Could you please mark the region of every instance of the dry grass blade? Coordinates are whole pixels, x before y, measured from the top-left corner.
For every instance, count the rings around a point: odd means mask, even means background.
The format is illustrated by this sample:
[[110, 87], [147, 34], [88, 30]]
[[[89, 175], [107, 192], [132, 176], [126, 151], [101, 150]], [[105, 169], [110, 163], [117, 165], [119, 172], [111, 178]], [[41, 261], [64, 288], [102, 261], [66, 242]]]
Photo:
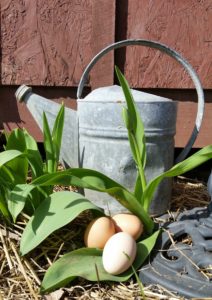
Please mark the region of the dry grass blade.
[[42, 284], [41, 283], [41, 281], [38, 277], [35, 271], [28, 260], [24, 258], [23, 257], [23, 261], [26, 266], [30, 272], [31, 272], [32, 276], [38, 285]]
[[[125, 283], [91, 283], [81, 279], [67, 287], [56, 292], [42, 297], [39, 293], [39, 287], [45, 272], [50, 264], [67, 252], [78, 248], [83, 245], [83, 235], [85, 227], [92, 217], [90, 213], [84, 213], [67, 226], [54, 233], [36, 249], [24, 258], [20, 258], [18, 253], [20, 237], [27, 222], [29, 217], [23, 213], [14, 227], [0, 225], [0, 300], [27, 300], [44, 299], [48, 300], [63, 299], [70, 300], [75, 299], [86, 300], [90, 299], [99, 300], [140, 300], [142, 298], [138, 283], [131, 280]], [[190, 209], [197, 206], [204, 206], [208, 204], [209, 198], [205, 185], [200, 182], [189, 181], [184, 178], [180, 178], [174, 183], [172, 201], [172, 207], [169, 213], [170, 219], [174, 220], [177, 214], [186, 209]], [[147, 300], [175, 300], [184, 299], [177, 296], [171, 292], [158, 285], [152, 285], [144, 287], [144, 294]], [[206, 270], [200, 270], [210, 277], [211, 275], [211, 266]], [[61, 186], [56, 189], [61, 190]], [[188, 240], [183, 242], [189, 243]]]
[[178, 209], [182, 210], [187, 209], [191, 209], [195, 207], [208, 205], [210, 199], [208, 194], [207, 189], [204, 183], [189, 179], [185, 178], [181, 176], [182, 177], [178, 177], [173, 186], [173, 193], [171, 201], [171, 205], [172, 211], [176, 211]]
[[207, 281], [209, 278], [203, 270], [195, 263], [181, 250], [183, 249], [179, 249], [176, 245], [174, 240], [170, 232], [169, 231], [164, 229], [167, 233], [172, 244], [172, 245], [176, 251], [177, 251], [189, 261], [205, 278], [206, 276]]
[[13, 243], [11, 243], [11, 246], [12, 250], [14, 253], [17, 260], [19, 269], [23, 275], [25, 279], [31, 293], [35, 300], [39, 300], [38, 299], [37, 295], [33, 288], [28, 276], [25, 270], [24, 265], [23, 265], [19, 256]]
[[9, 252], [7, 248], [7, 245], [6, 245], [1, 229], [0, 232], [0, 237], [2, 244], [6, 259], [7, 259], [8, 265], [11, 271], [13, 268], [12, 261], [10, 257]]

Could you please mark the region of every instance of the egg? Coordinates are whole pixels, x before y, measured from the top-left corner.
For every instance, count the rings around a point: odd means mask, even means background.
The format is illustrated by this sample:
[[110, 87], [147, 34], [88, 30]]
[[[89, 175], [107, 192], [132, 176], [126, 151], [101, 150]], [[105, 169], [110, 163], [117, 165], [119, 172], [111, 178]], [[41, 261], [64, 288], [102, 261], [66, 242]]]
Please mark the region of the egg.
[[111, 236], [115, 234], [115, 226], [113, 220], [109, 217], [100, 217], [91, 221], [87, 227], [84, 234], [84, 242], [87, 247], [94, 248], [98, 248], [103, 249], [107, 241]]
[[135, 215], [126, 213], [121, 213], [116, 215], [115, 215], [112, 217], [113, 221], [114, 219], [116, 232], [121, 232], [121, 231], [129, 233], [135, 240], [137, 240], [143, 232], [144, 228], [143, 224], [139, 218]]
[[104, 247], [103, 252], [102, 258], [103, 266], [106, 272], [113, 275], [117, 275], [122, 273], [128, 269], [132, 264], [136, 256], [137, 248], [136, 242], [135, 241], [132, 237], [132, 236], [125, 232], [119, 232], [112, 236], [107, 242]]

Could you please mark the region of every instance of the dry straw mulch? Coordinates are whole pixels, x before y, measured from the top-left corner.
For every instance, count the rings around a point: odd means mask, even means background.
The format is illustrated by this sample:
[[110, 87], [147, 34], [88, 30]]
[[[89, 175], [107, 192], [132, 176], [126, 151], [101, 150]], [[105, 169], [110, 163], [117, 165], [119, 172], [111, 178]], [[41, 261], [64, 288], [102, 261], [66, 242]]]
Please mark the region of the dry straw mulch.
[[[8, 226], [1, 221], [0, 230], [0, 299], [22, 300], [27, 299], [44, 299], [48, 300], [65, 299], [78, 299], [85, 300], [90, 299], [131, 300], [142, 299], [141, 291], [136, 281], [132, 279], [126, 283], [92, 283], [82, 279], [75, 280], [70, 286], [45, 296], [39, 295], [39, 287], [45, 272], [50, 265], [63, 254], [67, 252], [78, 248], [83, 245], [82, 237], [86, 225], [89, 221], [91, 216], [87, 213], [80, 216], [68, 226], [54, 233], [44, 242], [40, 246], [25, 257], [20, 257], [19, 252], [19, 246], [21, 234], [28, 220], [28, 216], [22, 215], [17, 224], [12, 227]], [[206, 187], [203, 183], [197, 181], [179, 177], [174, 183], [172, 201], [171, 205], [170, 216], [174, 213], [200, 206], [205, 206], [209, 203], [209, 198]], [[144, 292], [147, 300], [166, 299], [172, 300], [177, 299], [183, 299], [175, 295], [171, 292], [158, 285], [153, 285], [144, 287]]]

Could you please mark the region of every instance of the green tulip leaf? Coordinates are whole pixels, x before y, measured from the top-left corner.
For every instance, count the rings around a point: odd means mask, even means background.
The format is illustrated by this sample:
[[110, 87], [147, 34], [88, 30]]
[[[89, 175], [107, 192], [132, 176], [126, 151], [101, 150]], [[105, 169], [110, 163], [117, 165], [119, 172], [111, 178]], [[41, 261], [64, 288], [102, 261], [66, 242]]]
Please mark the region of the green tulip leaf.
[[6, 200], [7, 200], [8, 189], [4, 186], [1, 186], [0, 184], [0, 211], [4, 217], [8, 220], [10, 220], [11, 217], [8, 209]]
[[46, 174], [32, 181], [33, 185], [43, 186], [54, 185], [70, 185], [93, 190], [107, 193], [113, 197], [118, 201], [126, 208], [140, 218], [144, 224], [146, 232], [152, 233], [154, 227], [154, 223], [148, 213], [144, 211], [143, 207], [137, 200], [134, 195], [121, 185], [105, 175], [97, 171], [89, 169], [82, 169], [84, 168], [74, 169], [75, 168], [63, 171], [50, 174]]
[[30, 193], [35, 187], [31, 185], [23, 184], [19, 184], [14, 187], [14, 188], [10, 193], [9, 197], [8, 198], [8, 208], [12, 216], [14, 224], [16, 221], [17, 217], [23, 209], [28, 198], [30, 194]]
[[145, 211], [148, 211], [150, 206], [153, 195], [155, 191], [155, 190], [161, 181], [161, 180], [165, 178], [178, 176], [187, 172], [197, 167], [212, 158], [212, 145], [210, 145], [205, 147], [198, 151], [194, 154], [183, 161], [177, 164], [167, 171], [153, 179], [148, 185], [143, 195], [143, 199], [144, 207]]
[[64, 105], [61, 105], [61, 107], [56, 117], [52, 131], [52, 134], [51, 132], [46, 115], [47, 114], [43, 113], [43, 125], [44, 143], [47, 165], [47, 172], [50, 173], [54, 172], [57, 170], [57, 166], [59, 158], [60, 151], [62, 139], [63, 130], [64, 122], [64, 116], [65, 112]]
[[23, 153], [17, 150], [6, 150], [8, 151], [4, 151], [0, 153], [0, 167], [6, 164], [14, 159], [16, 159], [18, 157], [23, 157], [24, 155]]
[[101, 215], [103, 215], [103, 210], [93, 204], [83, 196], [77, 193], [65, 191], [57, 192], [52, 194], [41, 203], [27, 224], [23, 232], [20, 245], [20, 251], [23, 256], [37, 246], [44, 240], [53, 232], [58, 229], [64, 226], [73, 220], [82, 212], [86, 210], [94, 210]]
[[[5, 149], [6, 149], [5, 153], [9, 150], [17, 150], [23, 153], [25, 152], [26, 147], [24, 133], [20, 128], [16, 128], [9, 134], [6, 146]], [[16, 174], [18, 174], [19, 179], [15, 181], [18, 183], [23, 183], [26, 181], [28, 169], [28, 162], [26, 158], [27, 157], [20, 157], [17, 159], [15, 159], [7, 163], [7, 167]]]
[[33, 179], [37, 177], [42, 175], [44, 173], [43, 166], [44, 166], [42, 158], [38, 148], [37, 143], [33, 137], [25, 130], [23, 130], [25, 140], [26, 148], [25, 153], [26, 151], [28, 161], [30, 165], [32, 172], [32, 177]]
[[128, 138], [130, 145], [132, 154], [135, 162], [138, 168], [139, 175], [137, 181], [140, 179], [141, 183], [139, 187], [140, 191], [139, 194], [134, 193], [138, 200], [143, 205], [141, 196], [146, 186], [146, 180], [144, 172], [146, 161], [146, 149], [145, 138], [144, 125], [139, 112], [138, 111], [132, 94], [128, 83], [124, 76], [116, 65], [115, 70], [117, 76], [126, 100], [127, 108], [123, 107], [122, 115], [124, 122], [128, 132]]
[[53, 140], [54, 150], [55, 154], [56, 162], [58, 162], [60, 153], [61, 146], [63, 133], [64, 121], [65, 113], [65, 109], [64, 104], [62, 104], [60, 109], [55, 120], [52, 132], [52, 142]]
[[55, 157], [53, 141], [52, 140], [51, 132], [49, 126], [47, 118], [45, 113], [43, 113], [43, 127], [44, 141], [44, 145], [46, 157], [47, 171], [49, 173], [56, 171]]
[[[132, 268], [130, 268], [125, 272], [119, 275], [111, 275], [107, 273], [104, 269], [102, 262], [102, 250], [98, 249], [90, 248], [80, 248], [82, 249], [75, 250], [64, 255], [53, 264], [47, 271], [44, 277], [41, 287], [41, 293], [49, 292], [55, 289], [62, 287], [66, 285], [70, 282], [77, 277], [82, 277], [90, 281], [111, 281], [122, 282], [128, 280], [134, 273]], [[137, 243], [137, 253], [136, 258], [133, 264], [134, 269], [138, 269], [144, 262], [149, 255], [153, 248], [160, 232], [161, 231], [156, 231], [155, 233], [146, 239]]]

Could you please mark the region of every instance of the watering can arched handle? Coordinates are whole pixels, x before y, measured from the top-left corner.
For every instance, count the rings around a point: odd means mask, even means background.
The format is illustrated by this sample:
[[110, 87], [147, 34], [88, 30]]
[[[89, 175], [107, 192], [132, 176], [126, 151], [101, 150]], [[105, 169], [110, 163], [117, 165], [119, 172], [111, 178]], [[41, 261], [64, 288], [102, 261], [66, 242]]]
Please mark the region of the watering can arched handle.
[[190, 76], [195, 86], [198, 97], [198, 102], [197, 113], [194, 127], [191, 135], [185, 147], [176, 159], [175, 163], [182, 161], [187, 155], [191, 149], [196, 139], [200, 129], [203, 118], [204, 108], [204, 95], [202, 87], [199, 79], [196, 73], [192, 67], [179, 53], [163, 44], [154, 41], [139, 39], [129, 39], [127, 40], [123, 40], [112, 44], [108, 46], [99, 52], [90, 62], [83, 73], [81, 78], [79, 84], [77, 92], [77, 98], [80, 99], [82, 94], [83, 89], [86, 82], [87, 82], [90, 71], [99, 59], [103, 56], [110, 51], [126, 46], [131, 45], [136, 45], [145, 46], [153, 48], [160, 50], [168, 55], [173, 58], [181, 64], [184, 65], [183, 66]]

